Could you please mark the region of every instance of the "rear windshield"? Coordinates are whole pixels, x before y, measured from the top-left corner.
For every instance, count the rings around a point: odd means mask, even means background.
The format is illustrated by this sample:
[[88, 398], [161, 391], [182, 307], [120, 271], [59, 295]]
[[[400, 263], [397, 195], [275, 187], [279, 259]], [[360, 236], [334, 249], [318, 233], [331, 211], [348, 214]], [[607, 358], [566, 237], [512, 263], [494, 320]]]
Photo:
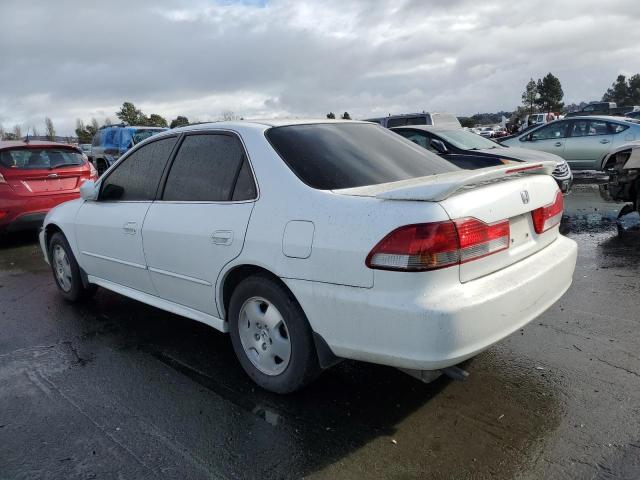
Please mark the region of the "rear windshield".
[[0, 152], [0, 163], [3, 167], [7, 168], [23, 170], [50, 169], [67, 166], [81, 165], [83, 162], [83, 156], [78, 151], [67, 149], [43, 148], [42, 149], [30, 148], [28, 149], [19, 149], [7, 150]]
[[271, 128], [266, 133], [267, 138], [284, 161], [301, 180], [313, 188], [325, 190], [348, 188], [378, 184], [426, 176], [457, 170], [458, 168], [436, 155], [429, 152], [397, 134], [377, 125], [358, 123], [341, 123], [337, 124], [318, 124], [286, 126]]

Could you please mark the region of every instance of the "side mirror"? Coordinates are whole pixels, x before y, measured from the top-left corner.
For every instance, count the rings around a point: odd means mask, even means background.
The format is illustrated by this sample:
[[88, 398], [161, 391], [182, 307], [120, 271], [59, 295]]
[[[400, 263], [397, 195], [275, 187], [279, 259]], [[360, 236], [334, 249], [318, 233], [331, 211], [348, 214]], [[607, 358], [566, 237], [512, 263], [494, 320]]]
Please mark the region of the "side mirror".
[[448, 150], [444, 143], [440, 140], [436, 139], [431, 139], [430, 144], [431, 146], [437, 150], [439, 154], [444, 154], [448, 152]]
[[93, 201], [97, 200], [98, 194], [98, 190], [95, 185], [94, 181], [88, 180], [83, 183], [80, 187], [80, 197], [86, 201]]

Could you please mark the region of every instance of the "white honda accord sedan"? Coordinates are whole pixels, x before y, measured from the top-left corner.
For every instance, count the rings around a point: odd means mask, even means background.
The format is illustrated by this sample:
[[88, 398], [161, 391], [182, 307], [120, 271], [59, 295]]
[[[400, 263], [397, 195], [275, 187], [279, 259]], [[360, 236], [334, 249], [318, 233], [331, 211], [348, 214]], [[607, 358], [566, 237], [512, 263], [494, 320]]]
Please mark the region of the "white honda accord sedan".
[[351, 121], [297, 121], [214, 122], [171, 130], [149, 138], [128, 152], [95, 183], [88, 181], [81, 186], [81, 199], [62, 204], [47, 214], [39, 240], [61, 295], [72, 302], [90, 295], [99, 286], [230, 333], [233, 348], [244, 370], [260, 387], [283, 394], [300, 388], [342, 357], [423, 372], [437, 371], [468, 359], [527, 324], [557, 301], [571, 285], [577, 250], [576, 243], [559, 234], [564, 199], [551, 175], [555, 162], [462, 170], [396, 134], [372, 123]]

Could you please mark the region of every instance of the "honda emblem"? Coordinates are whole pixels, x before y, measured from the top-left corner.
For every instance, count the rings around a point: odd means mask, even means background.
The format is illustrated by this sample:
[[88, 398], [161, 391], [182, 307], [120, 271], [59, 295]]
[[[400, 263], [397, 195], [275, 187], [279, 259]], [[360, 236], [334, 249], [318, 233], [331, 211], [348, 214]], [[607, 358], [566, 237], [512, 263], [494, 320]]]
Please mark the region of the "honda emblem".
[[530, 198], [529, 194], [527, 190], [524, 190], [520, 193], [523, 204], [528, 204], [530, 200]]

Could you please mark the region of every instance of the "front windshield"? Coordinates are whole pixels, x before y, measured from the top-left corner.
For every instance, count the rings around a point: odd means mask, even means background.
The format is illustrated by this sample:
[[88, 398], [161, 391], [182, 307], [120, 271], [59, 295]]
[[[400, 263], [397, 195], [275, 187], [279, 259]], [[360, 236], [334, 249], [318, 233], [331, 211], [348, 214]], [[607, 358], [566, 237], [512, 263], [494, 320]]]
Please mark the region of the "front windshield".
[[446, 141], [458, 148], [465, 150], [494, 148], [498, 146], [496, 143], [488, 139], [477, 134], [460, 129], [455, 130], [439, 131], [436, 133]]
[[144, 130], [136, 130], [134, 134], [133, 135], [133, 140], [134, 144], [136, 144], [154, 135], [162, 132], [164, 130], [150, 129], [146, 129]]

